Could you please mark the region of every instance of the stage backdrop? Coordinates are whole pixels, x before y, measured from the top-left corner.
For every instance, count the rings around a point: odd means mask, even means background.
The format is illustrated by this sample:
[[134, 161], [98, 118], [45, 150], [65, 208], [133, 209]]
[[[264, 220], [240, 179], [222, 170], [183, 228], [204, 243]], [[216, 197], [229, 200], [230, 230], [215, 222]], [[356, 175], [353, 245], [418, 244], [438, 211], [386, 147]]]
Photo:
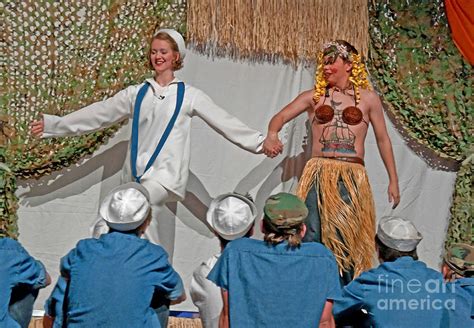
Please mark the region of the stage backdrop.
[[[286, 142], [284, 153], [274, 159], [248, 153], [231, 144], [197, 118], [192, 123], [192, 146], [191, 175], [186, 199], [181, 203], [170, 204], [165, 214], [175, 225], [175, 235], [170, 234], [165, 246], [172, 254], [173, 263], [188, 287], [193, 269], [219, 250], [217, 238], [213, 236], [204, 222], [208, 204], [213, 197], [230, 191], [249, 192], [254, 197], [260, 214], [265, 200], [272, 193], [282, 191], [294, 191], [305, 160], [306, 113], [283, 128], [282, 135]], [[45, 264], [54, 281], [58, 278], [59, 259], [82, 238], [89, 238], [91, 225], [95, 219], [99, 204], [108, 191], [119, 184], [120, 170], [124, 161], [129, 131], [126, 125], [92, 156], [73, 166], [38, 180], [20, 180], [17, 194], [20, 198], [19, 219], [20, 241], [30, 253]], [[312, 88], [313, 68], [300, 67], [296, 70], [289, 66], [238, 62], [223, 59], [215, 60], [190, 52], [185, 59], [185, 66], [177, 75], [185, 81], [203, 90], [217, 103], [249, 125], [264, 132], [271, 117], [302, 90]], [[435, 269], [439, 267], [448, 222], [450, 199], [456, 174], [432, 170], [406, 146], [391, 124], [387, 122], [395, 153], [402, 197], [400, 205], [393, 211], [388, 201], [386, 191], [388, 179], [376, 146], [373, 131], [369, 130], [366, 145], [366, 164], [375, 197], [377, 219], [385, 215], [399, 215], [412, 220], [424, 236], [419, 246], [419, 257]], [[35, 309], [42, 309], [45, 298], [50, 294], [51, 287], [41, 291]], [[188, 293], [188, 300], [174, 309], [195, 311]], [[254, 238], [262, 238], [258, 232]]]

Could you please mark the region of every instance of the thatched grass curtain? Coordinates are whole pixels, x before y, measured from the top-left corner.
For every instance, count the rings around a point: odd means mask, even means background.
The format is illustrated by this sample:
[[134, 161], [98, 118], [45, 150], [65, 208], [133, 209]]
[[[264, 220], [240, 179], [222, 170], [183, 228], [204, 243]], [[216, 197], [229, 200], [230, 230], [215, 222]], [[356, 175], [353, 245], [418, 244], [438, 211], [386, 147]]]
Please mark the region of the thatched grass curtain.
[[368, 68], [381, 91], [390, 115], [395, 120], [395, 125], [402, 128], [402, 134], [406, 134], [418, 144], [412, 148], [434, 168], [455, 171], [459, 169], [451, 213], [451, 219], [446, 243], [461, 242], [473, 243], [472, 218], [473, 207], [471, 194], [472, 188], [474, 127], [472, 121], [474, 110], [474, 103], [472, 95], [472, 68], [455, 47], [450, 35], [442, 0], [428, 1], [413, 1], [399, 0], [370, 2], [370, 26], [371, 48]]
[[367, 54], [368, 44], [368, 13], [367, 0], [214, 0], [188, 0], [188, 8], [187, 21], [188, 31], [187, 38], [190, 45], [205, 54], [229, 57], [237, 59], [263, 60], [273, 62], [281, 60], [295, 64], [300, 61], [314, 61], [323, 43], [336, 39], [343, 39], [353, 44], [363, 55]]
[[185, 2], [177, 0], [143, 1], [26, 1], [1, 3], [2, 20], [5, 24], [2, 30], [1, 43], [2, 64], [1, 79], [4, 84], [0, 98], [1, 109], [0, 118], [0, 139], [1, 145], [0, 158], [0, 236], [17, 237], [16, 217], [15, 178], [36, 178], [72, 164], [84, 156], [91, 153], [113, 133], [113, 129], [77, 138], [66, 138], [46, 140], [37, 140], [29, 137], [28, 124], [42, 112], [63, 115], [111, 95], [129, 85], [141, 82], [150, 73], [146, 67], [146, 49], [150, 37], [156, 27], [165, 25], [177, 28], [183, 32], [185, 19]]

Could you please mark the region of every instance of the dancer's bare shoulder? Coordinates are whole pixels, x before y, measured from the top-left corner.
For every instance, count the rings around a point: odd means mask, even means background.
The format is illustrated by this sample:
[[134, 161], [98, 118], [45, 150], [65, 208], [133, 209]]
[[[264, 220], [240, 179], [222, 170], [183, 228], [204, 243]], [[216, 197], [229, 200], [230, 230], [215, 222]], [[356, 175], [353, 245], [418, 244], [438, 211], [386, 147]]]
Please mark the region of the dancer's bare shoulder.
[[382, 105], [381, 100], [379, 96], [375, 91], [366, 89], [361, 89], [360, 91], [361, 99], [365, 104], [369, 110], [369, 112], [380, 111], [382, 111]]
[[300, 101], [308, 106], [310, 106], [314, 105], [313, 97], [314, 93], [314, 91], [313, 89], [309, 89], [309, 90], [304, 91], [297, 96], [299, 97], [295, 98], [300, 100]]
[[313, 96], [313, 90], [306, 90], [301, 93], [292, 101], [280, 111], [281, 112], [276, 115], [280, 115], [284, 116], [284, 122], [288, 122], [290, 120], [294, 118], [303, 112], [312, 109], [314, 105]]

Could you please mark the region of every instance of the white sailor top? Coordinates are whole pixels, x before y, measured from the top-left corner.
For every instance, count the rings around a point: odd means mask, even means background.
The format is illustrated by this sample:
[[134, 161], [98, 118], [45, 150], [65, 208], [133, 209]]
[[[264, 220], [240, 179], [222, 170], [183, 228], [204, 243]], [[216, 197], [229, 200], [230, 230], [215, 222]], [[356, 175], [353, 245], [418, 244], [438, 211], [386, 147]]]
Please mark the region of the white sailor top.
[[[184, 100], [179, 114], [168, 138], [161, 151], [152, 166], [144, 173], [146, 165], [153, 153], [174, 112], [177, 98], [177, 79], [173, 80], [168, 87], [162, 87], [152, 78], [146, 80], [151, 85], [144, 97], [141, 106], [138, 129], [138, 152], [136, 166], [138, 175], [142, 175], [141, 182], [149, 192], [153, 203], [153, 190], [161, 185], [176, 195], [176, 200], [183, 200], [189, 173], [191, 118], [197, 116], [204, 120], [207, 124], [231, 142], [248, 151], [255, 153], [261, 152], [264, 137], [262, 133], [250, 128], [238, 119], [234, 117], [218, 106], [202, 91], [189, 85], [185, 85]], [[44, 114], [44, 131], [42, 137], [70, 136], [84, 134], [102, 129], [128, 118], [132, 121], [135, 102], [138, 92], [144, 83], [123, 89], [112, 97], [92, 104], [62, 117]], [[123, 182], [132, 181], [130, 154], [130, 148], [124, 166], [122, 177]]]

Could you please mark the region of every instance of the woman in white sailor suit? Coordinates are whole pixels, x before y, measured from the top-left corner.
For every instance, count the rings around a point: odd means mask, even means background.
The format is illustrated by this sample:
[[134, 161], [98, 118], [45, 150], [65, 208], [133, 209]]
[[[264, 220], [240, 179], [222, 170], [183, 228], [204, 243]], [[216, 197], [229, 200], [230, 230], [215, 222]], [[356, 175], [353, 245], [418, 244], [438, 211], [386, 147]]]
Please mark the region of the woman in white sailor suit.
[[167, 234], [163, 229], [167, 224], [156, 227], [159, 210], [166, 202], [180, 200], [184, 198], [189, 172], [190, 148], [190, 128], [192, 116], [197, 115], [226, 138], [243, 149], [255, 153], [260, 153], [264, 137], [260, 132], [252, 129], [219, 107], [203, 91], [185, 84], [174, 77], [174, 72], [182, 67], [182, 62], [185, 55], [185, 45], [183, 37], [177, 31], [170, 29], [161, 29], [155, 33], [150, 43], [149, 62], [155, 73], [154, 78], [147, 79], [144, 83], [126, 88], [109, 99], [97, 102], [62, 117], [44, 114], [42, 119], [31, 123], [30, 128], [32, 134], [43, 137], [50, 137], [79, 135], [102, 129], [127, 118], [132, 120], [132, 134], [128, 153], [122, 175], [122, 182], [138, 181], [149, 191], [153, 208], [154, 223], [147, 230], [145, 237], [155, 243], [160, 243], [160, 237]]

